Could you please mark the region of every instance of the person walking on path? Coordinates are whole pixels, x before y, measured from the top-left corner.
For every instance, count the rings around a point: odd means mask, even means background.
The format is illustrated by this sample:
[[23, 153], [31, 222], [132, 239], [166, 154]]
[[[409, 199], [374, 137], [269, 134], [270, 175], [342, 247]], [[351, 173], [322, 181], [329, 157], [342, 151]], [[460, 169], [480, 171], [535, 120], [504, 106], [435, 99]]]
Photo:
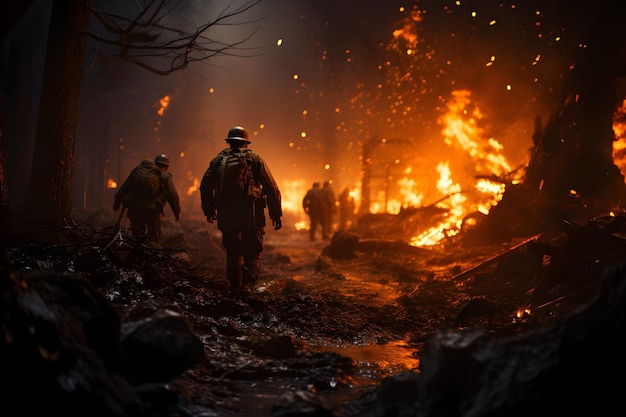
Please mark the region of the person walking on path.
[[222, 242], [226, 252], [226, 277], [229, 283], [231, 296], [244, 300], [251, 295], [260, 273], [266, 223], [265, 208], [267, 207], [274, 230], [282, 229], [282, 206], [280, 190], [268, 166], [261, 156], [248, 148], [250, 142], [247, 130], [239, 125], [230, 129], [225, 140], [229, 146], [221, 151], [213, 158], [204, 174], [200, 184], [201, 208], [209, 223], [217, 222], [217, 227], [222, 233]]
[[323, 219], [323, 225], [322, 230], [324, 239], [329, 239], [333, 233], [334, 225], [333, 219], [336, 212], [337, 211], [335, 194], [333, 189], [332, 189], [330, 181], [324, 181], [322, 189], [323, 195], [323, 199], [325, 207], [324, 211], [325, 215]]
[[324, 239], [326, 237], [326, 233], [324, 220], [326, 216], [326, 210], [324, 202], [324, 196], [319, 182], [314, 182], [303, 198], [302, 206], [310, 221], [309, 232], [310, 241], [314, 241], [318, 226], [320, 226], [322, 230], [322, 235]]
[[166, 203], [170, 206], [177, 222], [180, 218], [181, 210], [179, 196], [175, 187], [172, 174], [168, 171], [170, 164], [170, 158], [164, 154], [158, 154], [154, 160], [145, 159], [132, 170], [115, 195], [113, 209], [117, 213], [122, 205], [127, 211], [131, 226], [131, 234], [142, 243], [152, 244], [156, 246], [160, 245], [162, 219], [164, 215], [164, 207]]
[[354, 198], [352, 197], [348, 188], [344, 188], [338, 198], [339, 208], [339, 229], [344, 231], [349, 229], [353, 225], [354, 219], [354, 215], [355, 205]]

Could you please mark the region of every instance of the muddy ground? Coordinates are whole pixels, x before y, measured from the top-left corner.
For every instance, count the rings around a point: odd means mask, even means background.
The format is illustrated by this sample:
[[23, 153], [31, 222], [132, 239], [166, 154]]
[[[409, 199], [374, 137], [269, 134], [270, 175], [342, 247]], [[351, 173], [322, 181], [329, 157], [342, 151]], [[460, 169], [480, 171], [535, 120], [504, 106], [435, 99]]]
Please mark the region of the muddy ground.
[[[466, 329], [474, 327], [485, 328], [494, 339], [519, 334], [558, 320], [589, 300], [594, 286], [585, 275], [577, 281], [547, 281], [551, 260], [561, 251], [569, 236], [559, 231], [511, 237], [483, 236], [479, 233], [462, 233], [431, 247], [409, 247], [406, 224], [393, 216], [372, 216], [344, 234], [335, 234], [335, 241], [310, 241], [306, 230], [297, 230], [287, 215], [282, 231], [267, 230], [262, 272], [255, 292], [246, 302], [230, 299], [224, 275], [225, 259], [218, 229], [203, 218], [164, 223], [162, 249], [139, 245], [121, 229], [112, 228], [112, 220], [102, 213], [91, 213], [60, 230], [30, 229], [22, 235], [31, 236], [33, 244], [11, 249], [18, 263], [86, 275], [115, 306], [129, 306], [147, 299], [158, 299], [177, 306], [205, 345], [206, 359], [171, 382], [170, 387], [181, 399], [178, 413], [197, 416], [276, 416], [278, 406], [311, 393], [337, 416], [359, 415], [359, 398], [377, 387], [384, 378], [408, 370], [419, 372], [420, 351], [427, 337], [444, 328]], [[63, 233], [65, 242], [39, 246], [44, 242]], [[342, 235], [344, 246], [331, 250]], [[347, 235], [353, 246], [345, 248]]]

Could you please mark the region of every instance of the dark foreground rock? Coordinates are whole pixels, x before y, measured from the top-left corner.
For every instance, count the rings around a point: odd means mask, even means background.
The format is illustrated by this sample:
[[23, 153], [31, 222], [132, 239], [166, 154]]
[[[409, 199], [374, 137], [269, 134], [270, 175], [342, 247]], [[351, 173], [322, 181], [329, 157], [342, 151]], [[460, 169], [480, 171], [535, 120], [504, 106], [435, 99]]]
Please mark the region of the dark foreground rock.
[[203, 356], [202, 343], [190, 330], [182, 315], [154, 302], [139, 306], [127, 312], [126, 321], [122, 323], [119, 313], [109, 301], [87, 281], [75, 275], [51, 273], [40, 270], [27, 272], [13, 270], [11, 261], [6, 255], [1, 267], [0, 286], [1, 291], [0, 306], [0, 361], [3, 407], [18, 415], [109, 416], [134, 416], [153, 415], [155, 408], [167, 409], [176, 403], [176, 397], [169, 392], [165, 383], [197, 363]]
[[483, 329], [439, 331], [428, 339], [421, 357], [420, 373], [406, 372], [387, 378], [359, 409], [360, 415], [369, 417], [396, 416], [442, 417], [447, 416], [470, 416], [511, 417], [535, 415], [618, 415], [623, 408], [622, 394], [626, 384], [621, 380], [626, 367], [624, 352], [626, 347], [626, 266], [622, 264], [606, 270], [601, 288], [591, 302], [562, 321], [512, 338], [493, 341]]
[[[264, 268], [254, 294], [245, 302], [228, 298], [228, 285], [223, 276], [224, 258], [219, 234], [206, 229], [206, 222], [170, 225], [165, 230], [173, 237], [160, 248], [145, 247], [117, 230], [73, 227], [69, 238], [50, 245], [38, 239], [6, 239], [12, 259], [4, 258], [0, 280], [0, 371], [4, 406], [25, 415], [162, 416], [330, 416], [335, 417], [378, 416], [508, 416], [588, 412], [595, 415], [604, 407], [618, 406], [624, 362], [624, 269], [619, 262], [626, 254], [623, 228], [612, 219], [566, 230], [565, 236], [532, 235], [515, 241], [490, 243], [466, 237], [448, 241], [438, 249], [414, 248], [391, 235], [382, 240], [353, 232], [337, 234], [331, 242], [311, 243], [307, 234], [283, 229], [278, 239], [270, 231], [264, 253]], [[387, 357], [359, 357], [360, 348], [380, 347], [379, 352], [399, 344], [412, 359], [400, 365]]]

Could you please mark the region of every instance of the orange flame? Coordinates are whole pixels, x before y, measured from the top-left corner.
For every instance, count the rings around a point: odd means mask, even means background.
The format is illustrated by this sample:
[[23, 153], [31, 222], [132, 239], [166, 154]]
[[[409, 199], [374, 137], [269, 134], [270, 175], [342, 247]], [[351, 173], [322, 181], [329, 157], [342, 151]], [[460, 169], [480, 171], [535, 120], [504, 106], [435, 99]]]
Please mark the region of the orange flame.
[[[465, 211], [464, 204], [467, 198], [461, 194], [461, 188], [459, 184], [454, 182], [451, 177], [451, 172], [447, 162], [440, 162], [436, 168], [440, 175], [437, 183], [437, 187], [440, 192], [445, 195], [449, 195], [449, 211], [446, 219], [436, 226], [426, 230], [419, 235], [410, 239], [409, 244], [413, 246], [430, 246], [435, 244], [445, 237], [449, 237], [457, 234], [460, 228]], [[445, 203], [441, 202], [436, 205], [441, 205]]]
[[619, 168], [621, 173], [626, 176], [626, 99], [624, 99], [621, 104], [616, 110], [613, 117], [613, 130], [615, 134], [615, 140], [613, 141], [612, 154], [615, 165]]
[[[439, 123], [443, 125], [442, 131], [444, 142], [450, 146], [459, 148], [466, 153], [474, 163], [477, 172], [488, 172], [496, 176], [510, 173], [511, 169], [505, 157], [500, 153], [504, 147], [494, 138], [484, 138], [484, 131], [478, 126], [478, 122], [483, 116], [476, 104], [471, 108], [471, 92], [467, 90], [453, 91], [452, 99], [447, 106], [447, 112], [439, 118]], [[505, 190], [505, 185], [482, 178], [475, 181], [473, 186], [479, 197], [471, 199], [463, 192], [461, 185], [453, 180], [449, 162], [440, 162], [437, 167], [439, 178], [437, 182], [437, 189], [445, 198], [436, 205], [448, 210], [445, 220], [410, 239], [410, 245], [415, 246], [433, 246], [446, 237], [451, 237], [459, 233], [465, 216], [476, 211], [487, 215], [490, 209], [500, 201]]]

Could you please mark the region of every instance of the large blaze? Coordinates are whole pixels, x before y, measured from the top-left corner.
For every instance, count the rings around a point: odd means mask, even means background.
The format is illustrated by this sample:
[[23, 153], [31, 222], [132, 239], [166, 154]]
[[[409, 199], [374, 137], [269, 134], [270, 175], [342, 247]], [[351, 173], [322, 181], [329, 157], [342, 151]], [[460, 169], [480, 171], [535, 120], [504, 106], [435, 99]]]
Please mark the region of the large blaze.
[[[303, 196], [314, 181], [330, 180], [337, 196], [345, 188], [354, 199], [358, 214], [398, 214], [405, 210], [435, 207], [445, 214], [415, 230], [406, 230], [407, 243], [419, 247], [432, 246], [456, 234], [478, 214], [486, 215], [500, 202], [507, 187], [523, 181], [532, 143], [532, 116], [522, 111], [525, 103], [539, 103], [543, 97], [530, 89], [545, 85], [557, 85], [555, 50], [581, 48], [586, 45], [564, 27], [551, 25], [555, 12], [549, 5], [499, 4], [496, 10], [481, 10], [473, 3], [459, 1], [448, 5], [423, 1], [396, 9], [384, 32], [385, 41], [374, 45], [376, 60], [369, 61], [356, 44], [333, 51], [331, 43], [325, 44], [313, 33], [318, 63], [315, 74], [328, 70], [328, 82], [322, 82], [306, 69], [295, 65], [281, 75], [295, 100], [294, 111], [300, 118], [280, 121], [291, 130], [282, 137], [270, 137], [276, 144], [258, 151], [264, 155], [283, 144], [288, 150], [281, 157], [279, 170], [273, 156], [270, 162], [282, 192], [284, 211], [292, 215], [294, 229], [301, 230], [308, 228], [308, 219], [301, 206]], [[622, 173], [626, 172], [626, 100], [615, 113], [613, 157]], [[486, 39], [514, 38], [515, 26], [503, 22], [516, 22], [525, 42], [531, 35], [537, 42], [528, 50], [520, 50], [516, 56], [524, 56], [522, 77], [509, 52], [517, 47], [506, 42], [480, 43]], [[199, 169], [192, 166], [176, 178], [185, 197], [196, 204], [199, 182], [205, 165]], [[173, 91], [162, 96], [155, 106], [158, 117], [154, 130], [160, 143], [161, 125], [178, 98]], [[252, 148], [267, 140], [265, 126], [276, 129], [276, 122], [267, 116], [248, 128], [259, 140]], [[295, 41], [286, 31], [273, 38], [272, 47], [285, 49]], [[504, 116], [498, 110], [517, 106], [519, 110]], [[322, 18], [319, 28], [332, 29], [332, 22]], [[225, 88], [217, 84], [209, 89], [212, 96]], [[212, 155], [207, 151], [201, 163], [206, 164]], [[502, 121], [513, 114], [518, 120]], [[303, 12], [301, 18], [315, 20]], [[353, 80], [347, 73], [357, 74]], [[110, 178], [108, 187], [116, 182]]]
[[[447, 107], [448, 111], [439, 118], [445, 143], [451, 147], [457, 147], [466, 152], [469, 161], [473, 163], [477, 175], [472, 178], [467, 178], [462, 182], [473, 189], [463, 189], [459, 182], [454, 181], [449, 161], [440, 161], [437, 167], [439, 178], [437, 182], [437, 188], [442, 197], [449, 197], [437, 204], [447, 209], [448, 213], [446, 220], [435, 226], [410, 239], [410, 244], [414, 246], [429, 246], [435, 244], [444, 238], [454, 236], [461, 229], [464, 218], [470, 213], [477, 212], [488, 214], [490, 207], [499, 202], [505, 190], [505, 185], [502, 181], [497, 181], [510, 173], [511, 169], [505, 156], [501, 154], [502, 146], [493, 138], [485, 138], [477, 122], [482, 116], [478, 106], [471, 107], [470, 91], [466, 90], [453, 91], [452, 97]], [[492, 176], [496, 181], [484, 177]], [[462, 171], [459, 176], [468, 175]], [[477, 191], [472, 194], [468, 191]], [[482, 172], [482, 177], [477, 174]]]

